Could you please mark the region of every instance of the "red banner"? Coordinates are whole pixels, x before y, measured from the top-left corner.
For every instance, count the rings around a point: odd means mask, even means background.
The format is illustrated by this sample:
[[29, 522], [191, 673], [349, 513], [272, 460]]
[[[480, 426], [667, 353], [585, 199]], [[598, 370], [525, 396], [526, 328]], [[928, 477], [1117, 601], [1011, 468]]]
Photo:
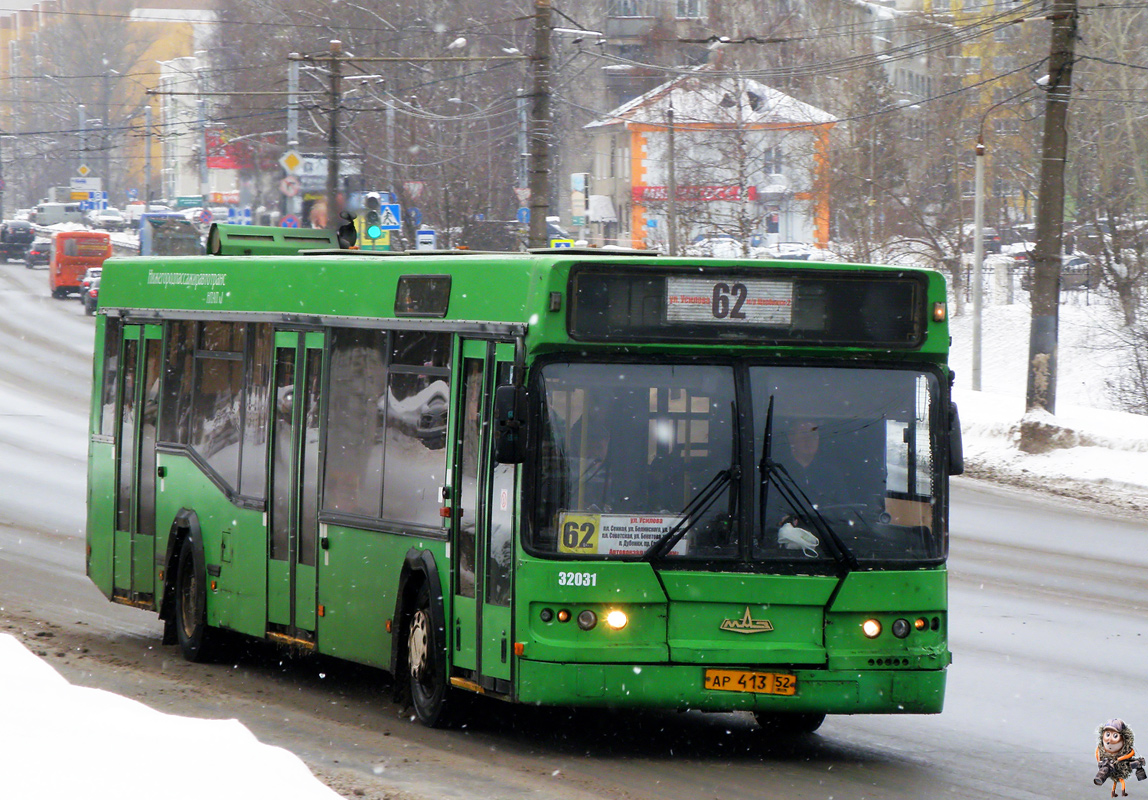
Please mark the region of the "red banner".
[[[678, 186], [676, 193], [678, 202], [738, 201], [742, 199], [742, 187], [738, 185], [727, 185], [723, 186]], [[668, 186], [635, 186], [632, 190], [633, 203], [640, 205], [651, 202], [666, 202], [669, 197]], [[745, 199], [752, 201], [757, 199], [757, 187], [745, 187]]]
[[276, 144], [274, 136], [250, 137], [233, 140], [234, 133], [226, 130], [210, 130], [205, 131], [208, 169], [217, 169], [248, 170], [256, 168], [257, 163], [260, 170], [269, 171], [277, 169], [277, 159], [282, 153], [282, 144]]
[[207, 155], [207, 165], [209, 169], [240, 169], [251, 166], [249, 152], [237, 142], [229, 142], [227, 131], [207, 130], [205, 134]]

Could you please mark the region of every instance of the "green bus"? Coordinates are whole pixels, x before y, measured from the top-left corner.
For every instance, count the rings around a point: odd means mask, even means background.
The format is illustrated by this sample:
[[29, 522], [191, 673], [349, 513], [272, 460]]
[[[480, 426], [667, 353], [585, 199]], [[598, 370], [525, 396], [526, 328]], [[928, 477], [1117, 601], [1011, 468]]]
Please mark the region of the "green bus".
[[944, 278], [928, 270], [850, 264], [674, 258], [586, 249], [521, 253], [357, 254], [254, 229], [232, 236], [222, 227], [204, 257], [116, 258], [105, 264], [97, 320], [89, 451], [87, 573], [109, 600], [159, 612], [167, 642], [193, 661], [206, 659], [235, 632], [388, 670], [423, 724], [445, 725], [469, 692], [529, 704], [750, 711], [764, 727], [810, 732], [829, 714], [940, 712], [947, 666], [948, 475], [961, 471], [960, 435], [946, 360], [949, 345]]

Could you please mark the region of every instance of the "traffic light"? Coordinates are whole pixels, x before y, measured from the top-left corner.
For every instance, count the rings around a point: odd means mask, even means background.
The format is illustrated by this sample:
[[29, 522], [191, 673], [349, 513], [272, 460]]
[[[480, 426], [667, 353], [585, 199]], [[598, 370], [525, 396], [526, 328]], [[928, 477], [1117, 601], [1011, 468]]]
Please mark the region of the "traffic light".
[[381, 226], [380, 207], [380, 198], [378, 193], [371, 192], [364, 198], [363, 239], [375, 240], [383, 237], [383, 230]]

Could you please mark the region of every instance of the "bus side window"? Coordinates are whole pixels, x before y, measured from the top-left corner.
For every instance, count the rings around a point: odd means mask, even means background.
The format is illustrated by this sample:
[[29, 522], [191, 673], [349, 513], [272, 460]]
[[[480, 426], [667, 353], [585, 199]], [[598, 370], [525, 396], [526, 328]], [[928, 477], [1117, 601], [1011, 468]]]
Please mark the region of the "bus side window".
[[104, 346], [100, 425], [97, 434], [113, 435], [116, 410], [116, 386], [119, 358], [119, 352], [122, 334], [122, 324], [119, 318], [109, 317], [106, 320]]
[[158, 437], [161, 442], [184, 445], [188, 444], [188, 431], [192, 386], [192, 370], [199, 323], [192, 321], [173, 321], [168, 324], [166, 361], [163, 378], [160, 424]]
[[441, 530], [439, 487], [445, 484], [447, 457], [445, 446], [450, 392], [450, 371], [451, 335], [447, 333], [416, 331], [397, 331], [392, 334], [392, 355], [388, 373], [384, 444], [382, 517], [387, 520]]
[[323, 506], [324, 510], [372, 518], [380, 517], [385, 419], [390, 409], [386, 394], [388, 340], [386, 331], [335, 328], [331, 336], [330, 391], [326, 412], [328, 417], [324, 495]]

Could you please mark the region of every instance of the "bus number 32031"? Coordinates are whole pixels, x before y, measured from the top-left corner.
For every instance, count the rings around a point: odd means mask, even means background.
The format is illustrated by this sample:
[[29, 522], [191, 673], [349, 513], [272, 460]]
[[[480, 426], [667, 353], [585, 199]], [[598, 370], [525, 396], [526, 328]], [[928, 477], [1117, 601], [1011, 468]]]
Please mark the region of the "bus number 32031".
[[586, 572], [573, 572], [565, 571], [558, 574], [558, 586], [570, 586], [587, 587], [596, 586], [597, 582], [597, 574]]

